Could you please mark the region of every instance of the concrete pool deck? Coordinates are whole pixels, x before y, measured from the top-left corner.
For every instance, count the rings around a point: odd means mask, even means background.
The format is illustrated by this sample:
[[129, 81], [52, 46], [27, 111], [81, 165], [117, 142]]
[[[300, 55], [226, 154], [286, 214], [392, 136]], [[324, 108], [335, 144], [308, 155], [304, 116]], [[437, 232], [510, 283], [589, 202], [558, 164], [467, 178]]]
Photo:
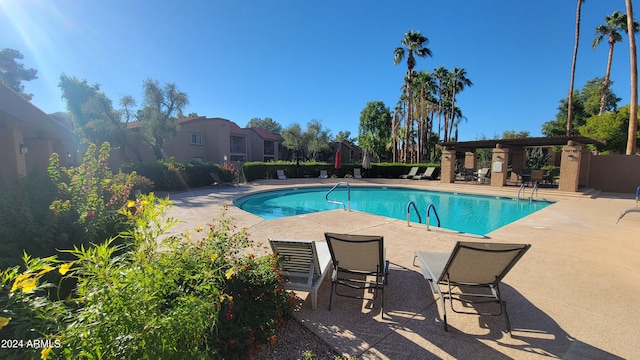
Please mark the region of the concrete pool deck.
[[[169, 214], [183, 221], [172, 232], [181, 232], [205, 225], [219, 214], [224, 204], [237, 227], [246, 227], [252, 239], [264, 245], [263, 251], [267, 254], [267, 238], [310, 239], [324, 242], [324, 231], [384, 236], [387, 258], [391, 263], [389, 282], [385, 289], [384, 318], [380, 313], [380, 301], [358, 300], [334, 296], [332, 311], [328, 311], [330, 280], [326, 278], [318, 294], [318, 309], [311, 310], [310, 301], [305, 301], [295, 317], [340, 353], [364, 359], [447, 358], [535, 359], [541, 358], [597, 359], [639, 358], [640, 347], [640, 213], [629, 213], [616, 225], [620, 212], [636, 205], [632, 195], [591, 192], [563, 193], [553, 189], [541, 189], [535, 198], [556, 201], [546, 208], [481, 237], [446, 230], [417, 224], [408, 227], [405, 221], [351, 211], [335, 210], [266, 221], [233, 206], [234, 199], [245, 194], [294, 186], [330, 185], [347, 179], [289, 179], [285, 180], [265, 180], [236, 187], [199, 189], [169, 195], [174, 204]], [[448, 313], [449, 332], [444, 332], [439, 307], [419, 269], [412, 265], [415, 250], [449, 252], [457, 240], [531, 243], [532, 247], [506, 277], [501, 288], [506, 301], [513, 330], [511, 336], [505, 333], [504, 318]], [[348, 179], [351, 185], [408, 186], [421, 189], [515, 197], [518, 187], [495, 189], [485, 185], [459, 184], [442, 184], [436, 181], [412, 180]]]

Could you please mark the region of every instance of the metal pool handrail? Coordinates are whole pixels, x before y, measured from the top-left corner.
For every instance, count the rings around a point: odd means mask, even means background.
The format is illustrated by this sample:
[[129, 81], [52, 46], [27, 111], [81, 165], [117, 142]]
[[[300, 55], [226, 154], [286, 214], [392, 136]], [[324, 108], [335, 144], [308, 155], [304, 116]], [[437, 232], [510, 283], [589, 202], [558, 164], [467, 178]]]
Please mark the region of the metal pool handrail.
[[517, 198], [515, 199], [520, 200], [520, 196], [521, 192], [525, 189], [526, 185], [524, 182], [523, 182], [520, 187], [517, 194]]
[[[349, 211], [350, 211], [350, 186], [348, 182], [339, 182], [335, 185], [328, 191], [327, 192], [325, 196], [326, 201], [331, 203], [338, 204], [343, 206], [344, 210]], [[344, 202], [333, 200], [329, 200], [328, 195], [340, 185], [346, 185], [347, 189], [348, 203], [348, 209], [345, 205]]]
[[529, 202], [532, 202], [533, 200], [534, 191], [537, 195], [538, 188], [538, 184], [537, 181], [534, 185], [529, 198]]
[[418, 217], [419, 223], [422, 223], [422, 220], [418, 210], [414, 202], [412, 201], [410, 201], [407, 205], [406, 211], [407, 215], [407, 226], [411, 227], [410, 226], [410, 211], [412, 205]]
[[426, 218], [427, 230], [429, 230], [430, 221], [430, 217], [429, 215], [431, 210], [433, 210], [433, 212], [437, 220], [437, 226], [439, 227], [441, 226], [439, 217], [436, 210], [435, 206], [431, 203], [427, 208], [427, 214]]

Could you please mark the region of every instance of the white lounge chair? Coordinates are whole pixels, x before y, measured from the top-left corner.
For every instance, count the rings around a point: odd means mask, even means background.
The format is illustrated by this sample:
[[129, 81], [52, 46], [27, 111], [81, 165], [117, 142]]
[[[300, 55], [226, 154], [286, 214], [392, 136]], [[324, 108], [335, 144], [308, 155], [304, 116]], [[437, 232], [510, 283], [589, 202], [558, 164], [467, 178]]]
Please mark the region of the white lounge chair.
[[361, 169], [359, 168], [354, 168], [354, 176], [352, 176], [356, 179], [362, 179]]
[[412, 167], [409, 172], [409, 173], [401, 175], [400, 178], [403, 179], [407, 179], [412, 178], [416, 175], [419, 170], [419, 167]]
[[312, 303], [312, 309], [317, 309], [317, 292], [328, 270], [331, 263], [331, 258], [329, 249], [326, 242], [316, 242], [309, 240], [299, 240], [269, 239], [270, 245], [274, 254], [277, 254], [280, 258], [280, 265], [285, 275], [288, 279], [285, 285], [285, 289], [303, 291], [308, 292]]
[[287, 177], [284, 173], [284, 170], [280, 169], [278, 170], [277, 171], [277, 176], [279, 180], [283, 180], [288, 178]]
[[424, 173], [413, 176], [412, 179], [416, 180], [427, 179], [434, 180], [434, 178], [433, 176], [435, 171], [435, 167], [428, 167], [425, 171]]
[[[441, 253], [416, 251], [414, 257], [414, 266], [419, 266], [428, 282], [434, 294], [437, 294], [441, 302], [444, 326], [447, 332], [446, 300], [449, 299], [451, 309], [457, 313], [498, 316], [503, 315], [506, 322], [507, 330], [511, 333], [511, 327], [506, 308], [506, 304], [502, 299], [499, 285], [503, 278], [531, 246], [530, 244], [519, 244], [476, 242], [457, 242], [451, 253]], [[493, 312], [470, 311], [475, 303], [499, 303], [499, 311]], [[453, 304], [454, 300], [464, 303], [463, 310], [457, 310]], [[482, 288], [488, 290], [483, 292], [477, 290]], [[420, 264], [415, 265], [418, 259]]]
[[322, 179], [327, 179], [328, 177], [327, 170], [321, 170], [320, 173], [319, 178]]

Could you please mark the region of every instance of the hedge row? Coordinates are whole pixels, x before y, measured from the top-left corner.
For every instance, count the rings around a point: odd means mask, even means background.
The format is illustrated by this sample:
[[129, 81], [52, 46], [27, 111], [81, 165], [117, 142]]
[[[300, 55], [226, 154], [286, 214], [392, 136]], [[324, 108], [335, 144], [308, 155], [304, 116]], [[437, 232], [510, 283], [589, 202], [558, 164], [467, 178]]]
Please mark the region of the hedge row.
[[221, 168], [218, 164], [209, 162], [195, 162], [182, 163], [171, 160], [160, 160], [156, 162], [127, 163], [121, 166], [120, 170], [125, 173], [129, 173], [134, 171], [154, 182], [154, 190], [159, 191], [173, 191], [205, 186], [211, 185], [213, 181], [210, 173], [218, 173], [223, 181], [231, 181], [235, 175], [230, 170]]
[[352, 176], [354, 168], [361, 168], [363, 176], [369, 178], [398, 178], [402, 175], [408, 173], [412, 167], [418, 166], [422, 172], [428, 167], [436, 167], [435, 176], [439, 175], [440, 169], [440, 164], [434, 164], [430, 163], [418, 164], [378, 163], [373, 163], [371, 169], [362, 169], [361, 163], [352, 163], [344, 164], [338, 169], [335, 168], [333, 163], [308, 162], [300, 163], [278, 161], [280, 162], [248, 162], [243, 165], [244, 178], [248, 182], [259, 179], [270, 179], [277, 178], [277, 170], [283, 170], [286, 176], [290, 178], [315, 178], [319, 177], [321, 170], [326, 170], [329, 177], [335, 177], [342, 178]]

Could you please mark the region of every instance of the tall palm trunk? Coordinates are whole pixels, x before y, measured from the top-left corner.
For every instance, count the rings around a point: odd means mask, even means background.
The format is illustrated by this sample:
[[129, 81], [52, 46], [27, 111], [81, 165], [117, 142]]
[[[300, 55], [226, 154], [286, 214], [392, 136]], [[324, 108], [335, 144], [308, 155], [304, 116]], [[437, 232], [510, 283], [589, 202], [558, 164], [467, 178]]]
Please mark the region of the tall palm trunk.
[[569, 92], [568, 99], [568, 113], [566, 135], [570, 136], [572, 131], [573, 109], [573, 93], [575, 76], [575, 72], [579, 41], [580, 25], [581, 7], [584, 0], [578, 0], [577, 4], [576, 17], [576, 22], [575, 39], [573, 57], [572, 61], [571, 76]]
[[634, 20], [632, 4], [632, 0], [625, 0], [626, 2], [627, 21], [629, 38], [630, 58], [630, 74], [631, 84], [630, 115], [626, 153], [628, 155], [632, 155], [636, 153], [637, 130], [638, 122], [637, 116], [638, 108], [638, 83], [637, 60], [634, 25]]
[[614, 42], [610, 39], [609, 44], [608, 62], [605, 77], [603, 84], [600, 106], [599, 112], [599, 116], [603, 114], [606, 102], [606, 97], [607, 97], [610, 84], [610, 76], [612, 60], [614, 47]]

